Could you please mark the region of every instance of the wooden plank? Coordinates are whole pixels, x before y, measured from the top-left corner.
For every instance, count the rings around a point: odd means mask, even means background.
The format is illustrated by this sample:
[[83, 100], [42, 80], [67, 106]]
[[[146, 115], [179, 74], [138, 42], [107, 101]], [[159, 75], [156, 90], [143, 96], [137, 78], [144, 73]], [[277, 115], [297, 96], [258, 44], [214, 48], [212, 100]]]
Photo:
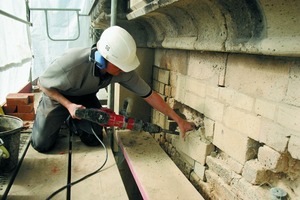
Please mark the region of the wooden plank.
[[[40, 153], [35, 150], [30, 146], [23, 161], [19, 171], [13, 185], [10, 190], [7, 199], [10, 200], [14, 200], [23, 199], [21, 200], [45, 199], [54, 192], [61, 187], [67, 184], [68, 153], [68, 146], [69, 140], [66, 135], [62, 135], [58, 140], [54, 150], [46, 154]], [[66, 195], [66, 191], [62, 191], [53, 198], [51, 199], [65, 199]]]
[[[128, 197], [119, 172], [110, 146], [105, 137], [104, 141], [107, 149], [108, 155], [108, 159], [105, 165], [100, 172], [92, 176], [73, 186], [72, 185], [71, 192], [71, 200], [93, 199], [102, 200], [118, 200], [116, 199], [124, 200], [128, 199]], [[73, 139], [72, 158], [72, 181], [75, 181], [90, 173], [95, 171], [101, 167], [104, 162], [106, 157], [106, 153], [104, 148], [99, 146], [95, 147], [89, 147], [83, 144], [78, 137]]]
[[141, 193], [144, 199], [170, 199], [199, 200], [204, 199], [169, 157], [149, 133], [144, 132], [124, 131], [118, 131], [116, 135], [119, 144], [123, 152], [125, 158]]

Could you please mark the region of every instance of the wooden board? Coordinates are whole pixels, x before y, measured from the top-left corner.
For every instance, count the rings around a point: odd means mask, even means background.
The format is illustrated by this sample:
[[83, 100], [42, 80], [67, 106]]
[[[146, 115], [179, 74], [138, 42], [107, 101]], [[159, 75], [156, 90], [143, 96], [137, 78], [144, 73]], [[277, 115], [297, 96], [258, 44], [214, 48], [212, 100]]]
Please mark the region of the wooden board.
[[[67, 136], [63, 136], [57, 140], [57, 144], [53, 151], [46, 154], [40, 153], [33, 149], [30, 145], [19, 171], [13, 184], [8, 194], [7, 200], [16, 200], [20, 199], [24, 200], [45, 199], [55, 191], [61, 187], [66, 185], [67, 181], [68, 153], [68, 146], [69, 140]], [[63, 191], [54, 197], [53, 199], [65, 199], [66, 195], [66, 191]]]
[[[71, 199], [74, 200], [90, 199], [105, 200], [124, 200], [128, 199], [128, 197], [117, 166], [111, 148], [106, 139], [104, 140], [108, 155], [108, 159], [101, 171], [89, 178], [84, 180], [76, 185], [72, 186], [71, 191]], [[79, 138], [75, 138], [73, 141], [72, 156], [72, 181], [75, 181], [90, 173], [95, 171], [101, 167], [105, 161], [106, 155], [105, 149], [101, 146], [93, 147], [89, 147], [82, 144]]]
[[199, 200], [204, 199], [169, 157], [149, 133], [144, 132], [124, 131], [118, 131], [116, 135], [119, 144], [123, 152], [125, 158], [141, 193], [144, 199], [161, 199], [168, 200], [178, 199], [187, 200], [185, 199], [194, 200], [192, 199]]

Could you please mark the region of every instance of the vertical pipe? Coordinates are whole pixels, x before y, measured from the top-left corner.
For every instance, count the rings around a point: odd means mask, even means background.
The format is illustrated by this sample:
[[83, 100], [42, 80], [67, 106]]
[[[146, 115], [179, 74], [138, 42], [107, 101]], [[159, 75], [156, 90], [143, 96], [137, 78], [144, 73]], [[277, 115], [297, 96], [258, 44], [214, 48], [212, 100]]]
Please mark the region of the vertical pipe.
[[[110, 26], [112, 26], [116, 25], [117, 13], [117, 0], [111, 0], [111, 15]], [[108, 106], [109, 108], [114, 109], [115, 95], [115, 84], [110, 84], [109, 88], [108, 86], [109, 91]]]
[[[119, 87], [121, 86], [114, 84], [110, 84], [109, 88], [109, 95], [108, 102], [109, 108], [110, 108], [118, 112], [118, 107], [116, 102], [119, 102]], [[117, 0], [111, 0], [111, 15], [110, 26], [112, 26], [116, 25], [117, 15]], [[114, 127], [111, 128], [112, 132], [109, 134], [108, 135], [110, 146], [112, 147], [114, 143], [113, 138], [114, 138], [113, 136], [115, 132], [115, 131]]]
[[117, 11], [117, 0], [111, 0], [111, 20], [110, 25], [112, 26], [116, 25]]

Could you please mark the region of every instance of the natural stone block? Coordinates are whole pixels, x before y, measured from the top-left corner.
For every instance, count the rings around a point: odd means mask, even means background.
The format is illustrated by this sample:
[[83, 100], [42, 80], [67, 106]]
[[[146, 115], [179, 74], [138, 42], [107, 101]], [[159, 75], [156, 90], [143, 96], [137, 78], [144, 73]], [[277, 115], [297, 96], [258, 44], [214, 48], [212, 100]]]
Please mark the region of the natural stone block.
[[284, 156], [286, 155], [281, 154], [278, 152], [265, 145], [261, 147], [260, 146], [258, 153], [258, 160], [265, 168], [274, 172], [283, 172], [287, 170], [288, 168], [288, 157]]
[[250, 160], [245, 163], [242, 175], [246, 180], [252, 184], [256, 185], [266, 183], [268, 182], [270, 174], [270, 172], [261, 165], [262, 164], [255, 159], [254, 160]]

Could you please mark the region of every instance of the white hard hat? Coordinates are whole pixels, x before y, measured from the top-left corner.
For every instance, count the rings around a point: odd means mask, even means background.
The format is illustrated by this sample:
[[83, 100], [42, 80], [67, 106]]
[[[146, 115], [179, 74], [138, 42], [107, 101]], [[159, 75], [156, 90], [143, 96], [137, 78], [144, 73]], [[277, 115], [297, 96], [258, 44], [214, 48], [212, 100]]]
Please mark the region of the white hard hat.
[[118, 26], [113, 26], [106, 29], [102, 34], [97, 44], [97, 48], [101, 55], [107, 60], [123, 71], [126, 72], [132, 71], [138, 67], [140, 63], [136, 55], [136, 44], [132, 36], [124, 29]]

